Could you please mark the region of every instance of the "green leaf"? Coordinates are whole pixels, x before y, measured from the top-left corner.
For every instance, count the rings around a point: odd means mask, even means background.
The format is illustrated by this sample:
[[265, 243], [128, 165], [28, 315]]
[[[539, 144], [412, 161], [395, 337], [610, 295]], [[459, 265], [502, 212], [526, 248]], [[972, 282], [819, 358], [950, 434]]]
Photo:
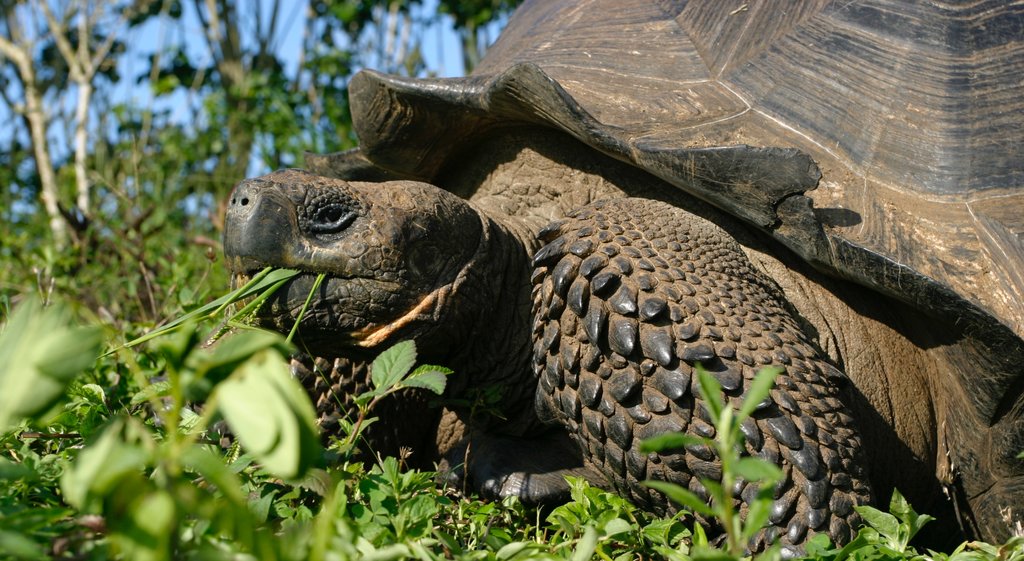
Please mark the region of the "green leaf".
[[43, 545], [34, 541], [22, 533], [0, 529], [0, 549], [5, 555], [9, 555], [13, 558], [30, 559], [44, 559], [49, 558]]
[[814, 535], [804, 543], [807, 555], [812, 558], [817, 557], [822, 557], [825, 552], [832, 548], [832, 543], [828, 535], [824, 533], [819, 533]]
[[31, 477], [35, 474], [34, 470], [22, 463], [16, 463], [0, 456], [0, 480], [17, 480]]
[[771, 390], [778, 375], [782, 373], [784, 369], [777, 367], [766, 367], [758, 371], [744, 395], [737, 419], [740, 423], [750, 416], [759, 404], [763, 402], [769, 395]]
[[283, 284], [301, 273], [300, 271], [288, 269], [273, 269], [268, 267], [253, 277], [249, 282], [228, 294], [179, 317], [165, 325], [111, 350], [107, 354], [112, 353], [122, 348], [129, 348], [163, 335], [178, 328], [183, 324], [213, 317], [220, 313], [229, 305], [236, 302], [256, 295], [267, 296]]
[[452, 370], [445, 368], [436, 366], [422, 365], [414, 370], [401, 384], [406, 387], [424, 388], [438, 395], [443, 394], [446, 384], [446, 376], [452, 374]]
[[860, 514], [862, 518], [868, 525], [876, 530], [882, 535], [889, 538], [897, 538], [900, 524], [898, 519], [894, 516], [869, 506], [855, 506], [855, 510]]
[[781, 545], [775, 542], [766, 550], [754, 557], [754, 561], [781, 561], [782, 559]]
[[889, 512], [901, 520], [906, 522], [916, 514], [906, 500], [898, 490], [894, 489], [890, 499]]
[[705, 532], [705, 531], [701, 525], [695, 523], [693, 526], [692, 545], [695, 547], [705, 546], [709, 545], [709, 541]]
[[171, 387], [169, 381], [165, 381], [156, 382], [143, 387], [140, 391], [133, 395], [130, 401], [130, 405], [134, 406], [152, 399], [163, 397], [168, 395]]
[[118, 531], [115, 540], [124, 551], [127, 558], [143, 561], [168, 559], [170, 552], [170, 540], [173, 533], [172, 529], [176, 521], [175, 503], [173, 497], [165, 490], [155, 489], [150, 492], [137, 498], [131, 505], [128, 521], [118, 521], [117, 527]]
[[302, 320], [305, 315], [312, 300], [326, 276], [326, 273], [319, 273], [315, 279], [311, 287], [306, 299], [297, 316], [293, 325], [286, 338], [286, 341], [290, 343], [294, 340], [294, 337]]
[[291, 347], [279, 334], [261, 329], [251, 329], [234, 333], [222, 339], [214, 346], [191, 354], [185, 364], [194, 371], [196, 378], [205, 378], [210, 385], [218, 383], [230, 375], [238, 366], [262, 350], [273, 348], [284, 354], [290, 352]]
[[97, 501], [105, 497], [116, 489], [127, 476], [142, 474], [142, 470], [151, 460], [151, 454], [138, 445], [129, 443], [124, 435], [128, 426], [134, 420], [118, 418], [103, 430], [95, 441], [89, 444], [70, 465], [66, 466], [60, 480], [60, 487], [67, 503], [82, 511], [89, 511]]
[[505, 560], [512, 559], [521, 552], [533, 546], [533, 544], [526, 542], [512, 542], [503, 546], [495, 553], [495, 557], [500, 560]]
[[730, 554], [725, 551], [718, 549], [702, 546], [695, 546], [691, 551], [691, 556], [694, 561], [739, 561], [739, 558]]
[[10, 316], [0, 337], [0, 396], [0, 432], [5, 431], [20, 422], [22, 418], [34, 418], [45, 413], [62, 398], [69, 383], [80, 373], [94, 364], [99, 351], [102, 333], [98, 327], [75, 327], [71, 325], [71, 312], [66, 306], [56, 303], [44, 309], [35, 297], [19, 305]]
[[671, 500], [681, 505], [694, 513], [709, 516], [714, 516], [714, 512], [708, 504], [692, 492], [676, 484], [663, 481], [648, 480], [642, 483], [647, 486], [663, 493]]
[[640, 443], [640, 450], [643, 453], [660, 452], [682, 448], [686, 446], [700, 446], [709, 444], [710, 440], [705, 438], [695, 436], [679, 432], [673, 433], [665, 433], [651, 438], [645, 439]]
[[371, 381], [376, 389], [380, 391], [386, 391], [399, 382], [412, 368], [416, 360], [416, 349], [414, 341], [409, 340], [398, 343], [378, 355], [371, 365]]
[[720, 419], [723, 413], [724, 405], [722, 395], [722, 388], [719, 382], [701, 367], [697, 369], [700, 392], [712, 418], [716, 420]]
[[595, 528], [591, 525], [587, 525], [582, 536], [577, 544], [576, 548], [571, 558], [572, 561], [586, 561], [592, 558], [597, 548], [598, 538], [598, 534]]
[[631, 533], [634, 529], [632, 525], [627, 521], [621, 518], [613, 518], [604, 524], [602, 529], [606, 537], [613, 538], [622, 536]]
[[234, 505], [243, 508], [247, 508], [247, 496], [242, 490], [241, 481], [219, 456], [202, 447], [192, 446], [187, 449], [182, 457], [183, 465], [201, 476], [207, 481], [216, 486], [224, 496]]
[[165, 336], [160, 338], [155, 346], [156, 350], [167, 360], [168, 364], [173, 366], [174, 370], [179, 370], [184, 363], [188, 354], [199, 345], [199, 335], [196, 322], [191, 320], [181, 325], [180, 329], [170, 332]]
[[322, 454], [315, 422], [315, 412], [303, 388], [290, 374], [289, 366], [277, 352], [268, 349], [259, 352], [246, 361], [226, 380], [217, 387], [216, 394], [217, 405], [244, 448], [251, 453], [268, 471], [281, 478], [292, 479], [300, 477]]
[[780, 480], [783, 476], [782, 470], [777, 466], [759, 458], [746, 456], [741, 458], [733, 464], [734, 473], [748, 482], [756, 482], [773, 483]]
[[753, 502], [748, 505], [748, 512], [744, 524], [741, 541], [745, 543], [759, 532], [766, 524], [771, 513], [773, 488], [770, 486], [766, 486], [760, 489]]

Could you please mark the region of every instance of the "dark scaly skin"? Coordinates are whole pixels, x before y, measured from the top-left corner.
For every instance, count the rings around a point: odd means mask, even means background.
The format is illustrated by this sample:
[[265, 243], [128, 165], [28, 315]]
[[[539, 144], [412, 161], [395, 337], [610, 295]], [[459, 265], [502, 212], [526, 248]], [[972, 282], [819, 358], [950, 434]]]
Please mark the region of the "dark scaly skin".
[[[370, 423], [362, 430], [358, 458], [372, 461], [375, 455], [400, 457], [409, 466], [424, 469], [431, 469], [436, 456], [435, 430], [441, 410], [432, 403], [435, 399], [425, 390], [407, 390], [400, 396], [388, 396], [377, 405], [371, 415], [383, 421]], [[368, 362], [343, 358], [331, 359], [302, 355], [291, 358], [292, 373], [312, 398], [317, 414], [317, 423], [324, 437], [341, 434], [340, 423], [343, 419], [354, 424], [358, 412], [354, 402], [355, 397], [372, 389], [369, 379], [370, 367]]]
[[[455, 411], [469, 435], [454, 449], [450, 465], [467, 464], [467, 481], [486, 495], [515, 495], [533, 503], [564, 499], [567, 490], [563, 474], [584, 475], [595, 484], [613, 486], [655, 512], [669, 509], [664, 499], [637, 483], [646, 478], [670, 478], [689, 485], [693, 476], [714, 476], [719, 464], [702, 449], [665, 457], [661, 464], [635, 457], [631, 446], [661, 430], [690, 430], [709, 436], [707, 419], [693, 406], [691, 364], [702, 361], [737, 398], [756, 364], [790, 360], [788, 373], [747, 434], [752, 450], [783, 466], [786, 473], [770, 531], [784, 532], [783, 541], [797, 545], [813, 532], [828, 531], [838, 543], [848, 539], [852, 505], [867, 502], [868, 492], [858, 462], [854, 461], [858, 440], [828, 378], [839, 374], [813, 356], [772, 285], [743, 263], [742, 253], [722, 231], [673, 207], [638, 199], [608, 203], [604, 208], [609, 216], [645, 222], [648, 227], [672, 232], [682, 245], [701, 231], [701, 250], [676, 266], [695, 291], [691, 296], [679, 280], [676, 295], [659, 279], [657, 259], [636, 259], [626, 274], [615, 260], [636, 252], [622, 247], [606, 267], [595, 241], [619, 243], [596, 238], [591, 247], [577, 233], [591, 220], [594, 206], [546, 230], [543, 241], [550, 244], [538, 252], [539, 313], [531, 314], [530, 257], [540, 245], [516, 217], [485, 213], [442, 189], [413, 181], [373, 185], [327, 179], [296, 171], [279, 172], [238, 185], [226, 221], [225, 250], [229, 262], [238, 274], [270, 265], [329, 273], [298, 330], [298, 339], [315, 353], [355, 362], [328, 362], [331, 384], [306, 376], [322, 413], [329, 414], [337, 391], [357, 391], [363, 380], [352, 369], [392, 343], [411, 338], [417, 341], [421, 360], [453, 368], [444, 398], [465, 403], [475, 391], [493, 384], [504, 384], [503, 418], [472, 419], [468, 407]], [[310, 290], [313, 273], [296, 277], [259, 310], [258, 323], [287, 332]], [[733, 274], [730, 299], [745, 320], [745, 328], [719, 326], [716, 318], [728, 313], [697, 291]], [[569, 375], [578, 368], [576, 387], [563, 384], [546, 373], [548, 363], [559, 364], [565, 351]], [[396, 416], [444, 432], [434, 414]], [[542, 430], [538, 412], [547, 420], [570, 413], [554, 430]], [[586, 392], [600, 391], [616, 398], [603, 405]], [[574, 238], [561, 243], [554, 238], [575, 223]], [[602, 415], [601, 428], [588, 434], [586, 420]], [[736, 269], [715, 270], [719, 259]], [[595, 290], [585, 304], [581, 291]], [[664, 293], [662, 303], [647, 296]], [[808, 415], [788, 415], [783, 410], [800, 411]], [[397, 420], [382, 415], [384, 426]]]
[[[294, 268], [310, 272], [296, 277], [276, 292], [257, 313], [256, 324], [287, 333], [310, 292], [317, 271], [328, 274], [299, 325], [297, 341], [310, 354], [326, 358], [332, 386], [344, 391], [357, 391], [365, 382], [345, 368], [334, 372], [338, 357], [363, 365], [392, 344], [408, 339], [416, 340], [420, 362], [450, 366], [456, 373], [448, 378], [448, 399], [471, 399], [471, 391], [503, 384], [503, 419], [460, 419], [466, 424], [513, 436], [536, 433], [537, 423], [532, 407], [534, 382], [529, 379], [530, 317], [529, 253], [537, 243], [522, 226], [498, 223], [449, 192], [418, 182], [363, 183], [327, 178], [296, 170], [287, 170], [244, 181], [235, 188], [226, 218], [225, 251], [229, 266], [242, 277], [266, 266]], [[318, 403], [329, 406], [338, 401], [317, 378], [306, 375]], [[398, 415], [400, 420], [436, 430], [435, 413]], [[382, 418], [384, 425], [395, 421], [390, 415]]]
[[[747, 452], [782, 467], [786, 477], [776, 490], [769, 527], [752, 547], [761, 550], [765, 539], [777, 536], [784, 545], [798, 545], [814, 533], [827, 533], [835, 542], [846, 542], [858, 518], [852, 507], [871, 500], [859, 439], [835, 384], [843, 375], [819, 356], [786, 310], [779, 288], [755, 271], [739, 247], [724, 231], [707, 221], [664, 203], [641, 199], [624, 199], [590, 204], [542, 231], [541, 238], [548, 244], [535, 255], [534, 367], [539, 377], [538, 406], [542, 416], [565, 425], [584, 454], [619, 491], [646, 508], [661, 513], [673, 510], [664, 496], [641, 484], [647, 479], [669, 480], [708, 498], [699, 478], [720, 479], [720, 463], [708, 447], [690, 447], [678, 453], [641, 455], [638, 441], [674, 430], [714, 438], [714, 426], [698, 396], [695, 365], [699, 363], [721, 383], [734, 407], [761, 366], [784, 367], [770, 397], [743, 426]], [[748, 484], [735, 493], [744, 501], [752, 500], [757, 488]]]

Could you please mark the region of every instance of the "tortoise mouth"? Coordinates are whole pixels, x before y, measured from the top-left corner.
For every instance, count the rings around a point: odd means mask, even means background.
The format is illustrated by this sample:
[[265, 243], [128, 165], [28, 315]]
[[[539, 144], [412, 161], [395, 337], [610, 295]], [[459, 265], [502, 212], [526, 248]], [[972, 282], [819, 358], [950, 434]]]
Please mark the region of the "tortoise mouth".
[[[312, 355], [327, 357], [349, 356], [352, 350], [375, 347], [414, 324], [420, 317], [429, 317], [434, 307], [444, 300], [451, 287], [446, 285], [431, 290], [417, 298], [405, 292], [401, 283], [357, 276], [347, 277], [327, 273], [318, 288], [314, 283], [321, 272], [304, 271], [300, 269], [300, 273], [286, 281], [265, 299], [245, 320], [256, 326], [287, 334], [293, 329], [296, 321], [300, 321], [296, 342]], [[233, 273], [231, 281], [233, 288], [244, 286], [260, 271], [256, 269]], [[240, 301], [240, 306], [249, 305], [259, 294]]]

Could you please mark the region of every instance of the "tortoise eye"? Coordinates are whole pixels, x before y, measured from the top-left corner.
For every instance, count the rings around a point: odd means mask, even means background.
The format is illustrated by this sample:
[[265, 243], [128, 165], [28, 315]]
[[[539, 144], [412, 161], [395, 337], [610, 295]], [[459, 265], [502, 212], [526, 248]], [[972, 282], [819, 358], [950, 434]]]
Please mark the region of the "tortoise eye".
[[306, 225], [307, 229], [312, 233], [321, 234], [330, 234], [339, 232], [349, 225], [356, 218], [356, 213], [343, 204], [337, 203], [328, 203], [318, 208], [313, 214], [312, 218]]

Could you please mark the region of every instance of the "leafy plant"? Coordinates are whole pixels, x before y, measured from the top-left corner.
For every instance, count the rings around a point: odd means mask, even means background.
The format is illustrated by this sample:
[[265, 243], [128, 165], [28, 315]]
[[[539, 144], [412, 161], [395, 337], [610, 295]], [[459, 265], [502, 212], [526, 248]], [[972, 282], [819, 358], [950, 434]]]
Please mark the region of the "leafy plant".
[[596, 555], [601, 558], [610, 558], [615, 550], [649, 551], [665, 559], [681, 560], [689, 558], [685, 541], [692, 533], [681, 523], [682, 513], [666, 518], [652, 518], [618, 495], [591, 486], [580, 478], [569, 478], [571, 502], [553, 509], [546, 519], [566, 537], [579, 539], [579, 544], [573, 558], [588, 559]]
[[65, 390], [74, 378], [94, 363], [101, 341], [101, 330], [95, 326], [85, 327], [71, 325], [70, 308], [58, 302], [44, 309], [38, 299], [32, 298], [21, 305], [9, 318], [0, 334], [0, 394], [0, 432], [9, 430], [12, 424], [24, 418], [34, 418], [45, 413], [64, 396]]
[[[778, 467], [758, 458], [743, 455], [743, 439], [740, 424], [752, 414], [759, 403], [767, 398], [780, 369], [764, 368], [754, 378], [738, 410], [726, 403], [720, 383], [702, 369], [698, 368], [699, 389], [715, 427], [716, 438], [712, 439], [681, 433], [672, 433], [646, 440], [641, 445], [641, 452], [653, 452], [693, 445], [711, 447], [721, 462], [722, 476], [720, 482], [702, 477], [701, 482], [711, 497], [710, 505], [689, 490], [673, 483], [648, 480], [645, 484], [663, 493], [671, 499], [695, 513], [717, 520], [725, 533], [725, 551], [734, 558], [742, 557], [748, 543], [767, 522], [771, 507], [773, 486], [784, 476]], [[756, 498], [748, 504], [747, 518], [742, 518], [736, 510], [732, 490], [739, 479], [759, 485]], [[708, 549], [704, 543], [696, 543], [693, 552], [694, 559], [720, 559], [722, 553]], [[776, 558], [780, 553], [775, 546], [763, 553], [761, 558]]]
[[363, 431], [367, 425], [368, 415], [380, 401], [390, 395], [407, 388], [420, 388], [428, 390], [438, 395], [442, 394], [446, 385], [446, 377], [452, 373], [450, 369], [440, 366], [422, 365], [413, 370], [417, 356], [415, 344], [412, 340], [398, 343], [381, 353], [372, 363], [370, 373], [371, 389], [355, 397], [353, 402], [357, 409], [354, 422], [342, 425], [346, 436], [339, 440], [338, 449], [345, 455], [350, 454]]

